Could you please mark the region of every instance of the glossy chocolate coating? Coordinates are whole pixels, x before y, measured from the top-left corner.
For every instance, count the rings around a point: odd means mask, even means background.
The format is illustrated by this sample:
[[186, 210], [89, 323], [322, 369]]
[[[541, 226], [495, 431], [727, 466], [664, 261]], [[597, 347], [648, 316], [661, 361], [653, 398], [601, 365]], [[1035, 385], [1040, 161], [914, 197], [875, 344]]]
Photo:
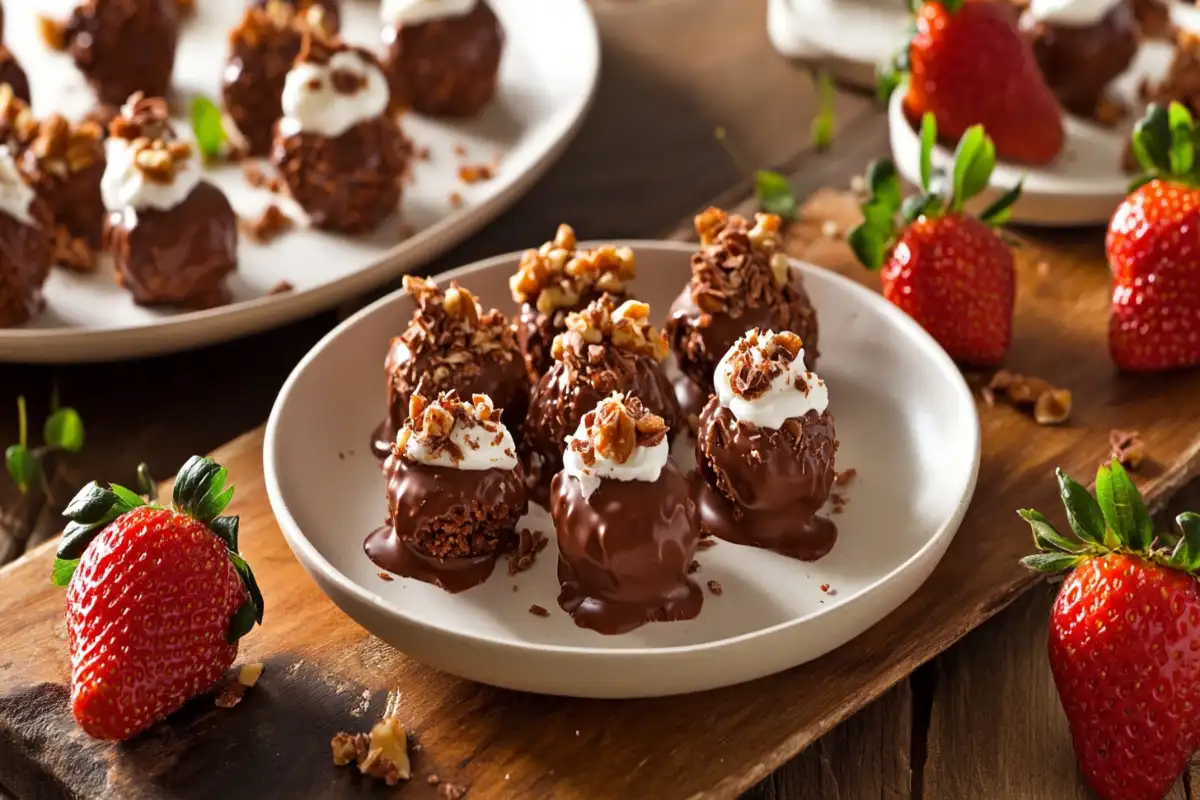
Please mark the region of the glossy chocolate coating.
[[736, 316], [723, 312], [708, 313], [697, 307], [689, 287], [685, 288], [672, 304], [664, 331], [682, 373], [700, 386], [705, 395], [711, 395], [713, 388], [713, 374], [718, 363], [741, 336], [753, 328], [777, 331], [790, 331], [799, 335], [803, 342], [806, 367], [814, 370], [819, 353], [818, 346], [819, 341], [817, 315], [800, 277], [794, 274], [791, 282], [782, 290], [780, 303], [745, 308]]
[[11, 327], [27, 322], [40, 312], [44, 304], [41, 289], [50, 271], [53, 260], [53, 248], [52, 217], [48, 207], [41, 198], [35, 198], [28, 211], [37, 225], [30, 225], [0, 211], [0, 327]]
[[229, 294], [224, 285], [224, 278], [236, 269], [238, 232], [236, 216], [224, 194], [211, 183], [202, 180], [182, 203], [169, 210], [150, 209], [110, 213], [106, 221], [105, 244], [114, 259], [119, 282], [129, 290], [137, 304], [147, 306], [166, 305], [201, 308], [229, 302]]
[[658, 363], [648, 356], [636, 355], [609, 346], [605, 364], [613, 368], [603, 375], [597, 386], [584, 379], [571, 380], [567, 366], [559, 361], [541, 377], [533, 391], [523, 430], [520, 450], [531, 488], [531, 499], [544, 506], [548, 505], [549, 486], [554, 475], [562, 469], [562, 455], [567, 437], [575, 432], [583, 416], [614, 391], [630, 394], [640, 399], [649, 412], [662, 417], [673, 437], [682, 422], [682, 416], [672, 387]]
[[14, 96], [25, 102], [27, 106], [31, 104], [31, 93], [27, 75], [10, 50], [6, 47], [0, 46], [0, 84], [9, 84], [13, 90]]
[[177, 0], [83, 0], [76, 7], [66, 25], [64, 39], [66, 48], [102, 103], [120, 106], [134, 93], [140, 91], [151, 97], [166, 97], [170, 87], [179, 37], [180, 21]]
[[393, 97], [398, 104], [422, 114], [447, 117], [472, 117], [481, 113], [494, 96], [505, 37], [499, 21], [486, 1], [479, 0], [473, 10], [465, 15], [433, 20], [416, 25], [397, 27], [384, 26], [382, 37], [386, 52], [383, 63], [392, 85]]
[[307, 213], [316, 228], [350, 234], [369, 233], [398, 211], [405, 176], [412, 147], [392, 117], [384, 116], [354, 126], [336, 138], [307, 133], [276, 137], [272, 152], [272, 160], [286, 183], [291, 194]]
[[390, 525], [369, 534], [364, 544], [365, 552], [379, 567], [401, 575], [432, 583], [452, 593], [459, 592], [485, 581], [499, 556], [514, 546], [516, 525], [527, 510], [525, 482], [520, 466], [515, 469], [462, 470], [423, 464], [392, 456], [385, 463]]
[[[95, 249], [101, 245], [105, 221], [107, 214], [101, 194], [100, 185], [105, 168], [102, 148], [98, 146], [101, 160], [83, 169], [66, 175], [39, 170], [34, 184], [38, 194], [46, 200], [50, 207], [56, 224], [65, 226], [72, 236], [86, 240]], [[36, 166], [36, 155], [28, 149], [21, 158], [31, 166], [29, 172], [33, 173]]]
[[551, 488], [551, 512], [555, 524], [560, 555], [558, 571], [561, 588], [559, 604], [580, 626], [608, 635], [627, 632], [649, 622], [693, 619], [699, 614], [704, 598], [698, 586], [686, 576], [700, 537], [700, 519], [697, 507], [689, 494], [688, 482], [673, 461], [669, 459], [656, 482], [604, 480], [588, 499], [583, 498], [580, 481], [561, 472], [554, 477]]
[[701, 415], [696, 447], [699, 476], [696, 495], [705, 529], [727, 541], [773, 550], [803, 560], [815, 560], [829, 553], [836, 539], [836, 527], [828, 519], [815, 516], [828, 499], [834, 483], [837, 443], [833, 416], [811, 410], [802, 418], [788, 420], [783, 428], [771, 429], [737, 421], [730, 410], [721, 406], [714, 395]]
[[266, 25], [253, 37], [233, 34], [229, 59], [224, 71], [222, 91], [225, 109], [246, 143], [250, 156], [266, 156], [271, 152], [276, 123], [282, 115], [282, 95], [287, 75], [300, 51], [303, 34], [298, 27], [280, 27]]
[[1032, 38], [1033, 50], [1042, 73], [1054, 94], [1068, 112], [1088, 118], [1095, 116], [1100, 101], [1112, 81], [1128, 69], [1139, 49], [1139, 26], [1130, 3], [1123, 1], [1114, 6], [1104, 18], [1092, 25], [1072, 26], [1033, 22], [1028, 24], [1028, 35]]
[[[287, 3], [302, 10], [312, 7], [320, 7], [324, 12], [324, 25], [329, 32], [335, 34], [340, 31], [341, 13], [341, 0], [282, 0]], [[269, 0], [247, 0], [247, 7], [265, 8], [268, 4]]]
[[475, 394], [486, 394], [502, 412], [502, 421], [518, 443], [529, 404], [529, 384], [520, 357], [505, 360], [499, 355], [471, 361], [452, 371], [443, 382], [435, 381], [428, 357], [413, 358], [410, 350], [397, 336], [389, 350], [385, 363], [388, 415], [373, 436], [372, 449], [378, 457], [384, 457], [389, 453], [397, 433], [408, 418], [409, 402], [414, 391], [424, 381], [423, 392], [431, 397], [445, 391], [456, 390], [461, 398], [469, 399]]

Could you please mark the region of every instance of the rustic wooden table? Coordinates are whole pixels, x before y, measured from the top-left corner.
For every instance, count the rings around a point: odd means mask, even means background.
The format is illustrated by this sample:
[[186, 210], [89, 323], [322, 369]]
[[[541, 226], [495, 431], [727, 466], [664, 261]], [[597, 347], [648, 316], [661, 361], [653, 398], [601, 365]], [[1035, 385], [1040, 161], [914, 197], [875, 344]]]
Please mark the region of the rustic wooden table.
[[[812, 78], [771, 51], [764, 31], [765, 0], [594, 0], [603, 39], [603, 77], [594, 108], [580, 136], [561, 161], [519, 205], [467, 243], [428, 267], [426, 273], [542, 241], [559, 221], [570, 221], [584, 238], [677, 236], [697, 209], [710, 202], [733, 205], [745, 200], [751, 188], [744, 168], [731, 159], [712, 134], [721, 125], [746, 164], [775, 168], [791, 175], [802, 197], [826, 185], [844, 189], [869, 159], [885, 152], [884, 115], [864, 93], [838, 94], [836, 144], [829, 153], [813, 152], [808, 129], [817, 104]], [[1088, 796], [1078, 776], [1044, 656], [1046, 621], [1053, 588], [1041, 585], [808, 748], [745, 795], [751, 798], [1067, 798]], [[278, 387], [304, 351], [360, 302], [274, 332], [198, 352], [130, 363], [59, 368], [0, 366], [0, 411], [0, 442], [15, 438], [15, 398], [23, 393], [35, 418], [43, 412], [55, 387], [63, 401], [79, 409], [89, 429], [86, 451], [57, 470], [50, 497], [21, 498], [1, 480], [0, 564], [58, 532], [58, 511], [73, 489], [92, 476], [129, 481], [139, 460], [166, 476], [191, 453], [205, 452], [264, 422]], [[1186, 779], [1171, 796], [1193, 797]]]

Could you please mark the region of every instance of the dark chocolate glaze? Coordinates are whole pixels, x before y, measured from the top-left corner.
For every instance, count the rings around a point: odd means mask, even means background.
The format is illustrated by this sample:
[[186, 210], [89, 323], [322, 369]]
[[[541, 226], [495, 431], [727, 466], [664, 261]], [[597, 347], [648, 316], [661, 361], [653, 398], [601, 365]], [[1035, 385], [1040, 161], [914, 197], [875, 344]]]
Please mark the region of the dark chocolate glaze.
[[515, 527], [528, 508], [524, 478], [519, 464], [516, 469], [463, 470], [410, 462], [393, 456], [386, 461], [389, 525], [370, 534], [364, 544], [366, 554], [382, 569], [434, 584], [450, 592], [457, 593], [485, 581], [499, 556], [515, 544]]
[[417, 25], [383, 28], [382, 38], [386, 53], [383, 60], [396, 103], [422, 114], [447, 117], [472, 117], [481, 113], [494, 96], [505, 37], [499, 21], [486, 1], [479, 0], [474, 9], [466, 15], [433, 20]]
[[225, 109], [247, 145], [249, 156], [265, 156], [270, 153], [275, 133], [275, 124], [282, 115], [281, 99], [287, 75], [301, 50], [302, 31], [298, 26], [280, 27], [265, 25], [265, 30], [253, 37], [239, 35], [236, 30], [231, 37], [230, 56], [224, 71], [222, 91]]
[[745, 308], [737, 317], [726, 313], [705, 313], [697, 306], [692, 297], [690, 287], [686, 287], [672, 304], [664, 332], [677, 359], [681, 371], [708, 392], [712, 392], [714, 371], [720, 360], [739, 338], [752, 328], [795, 332], [803, 341], [806, 367], [814, 369], [819, 355], [817, 315], [799, 274], [794, 272], [792, 281], [783, 289], [779, 303]]
[[[335, 34], [340, 31], [341, 13], [341, 0], [285, 0], [289, 4], [302, 10], [312, 7], [321, 7], [324, 11], [324, 25], [329, 32]], [[265, 8], [269, 0], [247, 0], [247, 7]]]
[[583, 416], [594, 409], [599, 402], [614, 392], [627, 393], [638, 398], [648, 411], [663, 418], [672, 439], [680, 429], [683, 420], [674, 390], [658, 362], [649, 356], [633, 354], [608, 345], [605, 360], [596, 371], [574, 376], [564, 363], [556, 362], [534, 387], [523, 429], [520, 450], [531, 490], [531, 499], [548, 508], [550, 483], [555, 473], [561, 470], [565, 439], [576, 431]]
[[442, 392], [454, 390], [466, 401], [474, 394], [487, 394], [495, 407], [502, 410], [502, 421], [518, 444], [528, 408], [530, 388], [521, 358], [515, 353], [507, 360], [500, 354], [485, 356], [483, 360], [473, 360], [453, 370], [443, 382], [435, 381], [427, 355], [413, 359], [409, 349], [397, 336], [389, 350], [385, 363], [388, 414], [372, 435], [372, 451], [381, 459], [389, 454], [397, 433], [408, 418], [409, 399], [419, 385], [426, 396], [433, 397]]
[[29, 174], [36, 174], [35, 189], [49, 204], [56, 224], [64, 226], [72, 236], [86, 240], [95, 249], [101, 245], [105, 221], [107, 214], [101, 194], [100, 185], [105, 168], [102, 146], [97, 143], [99, 161], [85, 168], [65, 175], [38, 169], [36, 154], [31, 150], [26, 150], [21, 156]]
[[608, 635], [624, 633], [653, 621], [676, 621], [696, 618], [702, 608], [703, 596], [698, 586], [686, 576], [700, 536], [700, 516], [689, 492], [688, 481], [670, 459], [655, 482], [604, 480], [587, 500], [583, 496], [580, 481], [561, 472], [552, 479], [551, 511], [555, 524], [560, 555], [558, 571], [561, 588], [559, 604], [580, 626]]
[[64, 40], [66, 48], [102, 103], [120, 106], [134, 93], [140, 91], [151, 97], [166, 97], [170, 88], [180, 29], [180, 20], [177, 0], [83, 0], [75, 8], [65, 27]]
[[11, 327], [27, 322], [40, 312], [44, 305], [41, 288], [49, 274], [53, 260], [53, 242], [52, 217], [48, 207], [41, 198], [35, 198], [29, 209], [29, 214], [35, 224], [30, 225], [5, 213], [0, 213], [0, 327]]
[[815, 560], [827, 554], [835, 544], [837, 532], [832, 522], [816, 515], [827, 500], [834, 484], [837, 443], [833, 416], [810, 411], [802, 418], [788, 420], [782, 429], [769, 429], [738, 421], [714, 396], [701, 414], [696, 450], [699, 473], [696, 496], [705, 530], [727, 541], [773, 550], [802, 560]]
[[119, 283], [129, 289], [136, 304], [147, 306], [166, 305], [198, 308], [209, 307], [229, 302], [229, 293], [224, 284], [225, 277], [236, 269], [238, 233], [236, 217], [223, 191], [203, 179], [182, 203], [168, 210], [148, 209], [110, 213], [106, 221], [105, 246], [114, 258]]
[[690, 421], [692, 417], [698, 418], [707, 404], [713, 393], [708, 389], [700, 385], [686, 375], [679, 373], [673, 377], [673, 387], [684, 418]]
[[276, 137], [272, 151], [272, 160], [286, 183], [291, 194], [307, 213], [316, 228], [350, 234], [366, 233], [374, 230], [385, 220], [397, 213], [411, 153], [411, 145], [393, 118], [387, 115], [356, 125], [334, 139], [309, 132]]
[[1026, 35], [1031, 38], [1035, 56], [1044, 77], [1057, 98], [1068, 112], [1088, 118], [1095, 116], [1099, 102], [1112, 81], [1127, 70], [1137, 53], [1140, 45], [1139, 26], [1130, 2], [1120, 2], [1100, 21], [1092, 25], [1072, 26], [1033, 22], [1026, 22]]
[[7, 47], [0, 46], [0, 84], [9, 84], [13, 90], [14, 96], [24, 101], [27, 105], [31, 105], [31, 94], [27, 75], [15, 57]]

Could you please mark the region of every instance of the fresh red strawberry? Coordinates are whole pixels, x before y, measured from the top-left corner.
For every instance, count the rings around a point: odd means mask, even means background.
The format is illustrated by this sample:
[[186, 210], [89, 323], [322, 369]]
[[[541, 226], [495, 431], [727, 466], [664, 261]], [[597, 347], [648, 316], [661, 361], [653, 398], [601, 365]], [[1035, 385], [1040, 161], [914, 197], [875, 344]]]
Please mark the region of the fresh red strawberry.
[[1029, 568], [1050, 573], [1070, 570], [1058, 593], [1051, 615], [1048, 649], [1051, 671], [1069, 724], [1077, 759], [1087, 781], [1103, 800], [1160, 800], [1182, 773], [1200, 742], [1200, 585], [1195, 576], [1200, 567], [1200, 515], [1185, 513], [1175, 519], [1179, 534], [1157, 534], [1139, 492], [1118, 461], [1100, 467], [1094, 499], [1086, 489], [1059, 470], [1058, 480], [1069, 523], [1077, 538], [1064, 537], [1038, 511], [1024, 510], [1018, 513], [1031, 525], [1039, 553], [1023, 560]]
[[66, 600], [68, 645], [72, 666], [71, 704], [74, 717], [85, 733], [97, 739], [124, 740], [135, 736], [218, 683], [237, 657], [239, 639], [262, 619], [263, 601], [250, 568], [237, 553], [238, 517], [220, 515], [232, 497], [233, 487], [225, 488], [226, 470], [209, 458], [192, 457], [178, 473], [171, 508], [158, 505], [117, 484], [105, 487], [93, 482], [80, 491], [63, 513], [70, 518], [54, 566], [53, 583], [67, 587]]
[[1110, 355], [1119, 368], [1132, 371], [1153, 371], [1200, 365], [1200, 167], [1195, 146], [1198, 133], [1186, 108], [1174, 102], [1169, 110], [1153, 105], [1135, 129], [1132, 148], [1148, 174], [1116, 210], [1107, 232], [1106, 251], [1114, 282], [1109, 331]]
[[886, 95], [907, 78], [903, 107], [914, 126], [926, 112], [933, 113], [942, 135], [955, 142], [973, 125], [983, 125], [992, 137], [1000, 158], [1035, 165], [1052, 163], [1063, 150], [1065, 134], [1062, 108], [1042, 75], [1031, 48], [1018, 29], [1014, 8], [1008, 0], [918, 0], [915, 23], [916, 34], [881, 77], [881, 93]]
[[[882, 294], [923, 326], [957, 362], [978, 367], [998, 366], [1009, 350], [1015, 294], [1015, 278], [1012, 254], [1000, 235], [990, 227], [1007, 219], [1020, 191], [1019, 185], [1002, 196], [977, 218], [964, 212], [964, 204], [987, 186], [995, 161], [995, 148], [981, 126], [970, 128], [958, 143], [949, 197], [933, 191], [932, 147], [937, 133], [932, 114], [926, 114], [922, 124], [921, 194], [901, 202], [900, 184], [893, 163], [885, 159], [872, 163], [868, 171], [869, 196], [862, 207], [864, 222], [850, 233], [849, 241], [859, 260], [870, 269], [882, 268]], [[897, 230], [896, 214], [902, 217], [903, 226]]]

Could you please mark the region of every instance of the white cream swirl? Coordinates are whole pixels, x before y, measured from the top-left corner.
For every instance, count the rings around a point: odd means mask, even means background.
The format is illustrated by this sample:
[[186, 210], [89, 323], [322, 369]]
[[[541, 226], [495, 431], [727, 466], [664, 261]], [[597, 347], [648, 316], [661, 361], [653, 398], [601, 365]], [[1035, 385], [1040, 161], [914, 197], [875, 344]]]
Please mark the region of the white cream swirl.
[[1029, 16], [1033, 19], [1047, 24], [1079, 27], [1097, 24], [1107, 16], [1117, 5], [1126, 0], [1031, 0], [1028, 9]]
[[136, 152], [130, 141], [114, 136], [105, 140], [106, 166], [100, 184], [102, 201], [108, 211], [117, 212], [129, 209], [144, 210], [148, 209], [169, 210], [185, 201], [202, 179], [203, 169], [194, 147], [192, 156], [185, 159], [180, 163], [172, 181], [165, 183], [151, 179], [135, 162]]
[[[458, 421], [450, 431], [448, 439], [440, 439], [434, 444], [419, 430], [408, 431], [402, 428], [397, 437], [397, 442], [407, 435], [404, 453], [407, 460], [424, 464], [462, 470], [515, 469], [518, 463], [513, 438], [504, 424], [497, 419], [491, 419], [467, 426]], [[491, 399], [484, 396], [487, 407], [492, 408]]]
[[30, 226], [38, 227], [30, 212], [30, 207], [36, 196], [36, 192], [25, 179], [17, 166], [13, 152], [9, 145], [0, 145], [0, 210], [22, 223]]
[[436, 20], [464, 16], [474, 10], [479, 0], [383, 0], [381, 7], [381, 18], [384, 24], [394, 27], [413, 26]]
[[[283, 115], [279, 123], [279, 133], [284, 136], [307, 133], [336, 138], [356, 125], [383, 116], [390, 101], [390, 91], [387, 80], [380, 68], [363, 54], [353, 50], [345, 50], [333, 54], [328, 63], [302, 62], [293, 67], [286, 77], [281, 102]], [[335, 73], [349, 74], [361, 80], [363, 84], [353, 93], [340, 92], [335, 85]]]
[[[763, 428], [780, 429], [787, 419], [803, 417], [809, 411], [824, 412], [828, 406], [828, 391], [825, 383], [814, 373], [807, 370], [804, 364], [804, 352], [801, 348], [796, 356], [788, 361], [787, 367], [773, 377], [767, 390], [753, 399], [747, 399], [733, 390], [731, 383], [734, 370], [733, 360], [741, 348], [741, 343], [756, 332], [760, 341], [768, 341], [775, 336], [774, 331], [754, 331], [747, 333], [728, 350], [715, 369], [714, 382], [719, 403], [730, 411], [736, 419]], [[752, 364], [765, 364], [767, 360], [761, 346], [752, 346], [747, 349]]]
[[586, 464], [581, 453], [571, 446], [572, 439], [590, 444], [590, 434], [586, 424], [582, 420], [575, 433], [566, 439], [567, 446], [563, 455], [563, 470], [565, 474], [578, 480], [584, 500], [588, 500], [604, 479], [623, 481], [635, 481], [654, 482], [658, 480], [669, 456], [669, 446], [664, 435], [657, 444], [648, 447], [641, 445], [635, 447], [632, 454], [623, 462], [617, 462], [594, 453], [594, 464]]

